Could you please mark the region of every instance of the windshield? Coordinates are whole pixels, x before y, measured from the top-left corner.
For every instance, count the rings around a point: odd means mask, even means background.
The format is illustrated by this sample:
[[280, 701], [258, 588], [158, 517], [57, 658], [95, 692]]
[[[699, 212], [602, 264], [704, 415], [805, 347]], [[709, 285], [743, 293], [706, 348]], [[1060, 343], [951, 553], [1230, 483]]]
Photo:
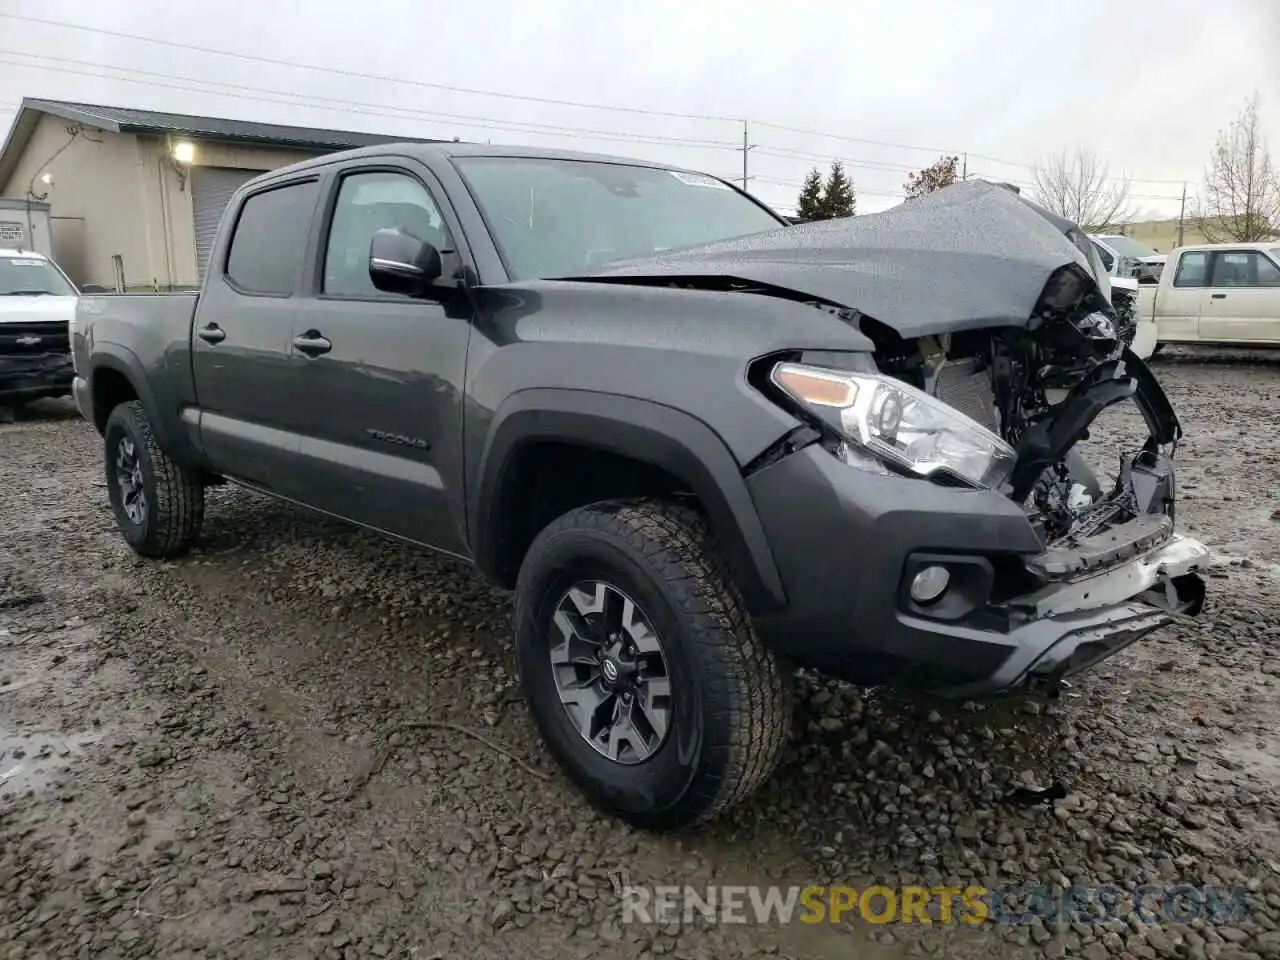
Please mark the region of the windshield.
[[1118, 235], [1109, 235], [1098, 238], [1122, 256], [1133, 259], [1145, 258], [1156, 254], [1156, 250], [1129, 237]]
[[784, 223], [745, 196], [713, 177], [658, 168], [602, 162], [538, 158], [463, 157], [454, 159], [477, 202], [512, 277], [519, 280], [580, 275], [609, 262], [643, 256], [783, 227]]
[[0, 257], [0, 296], [13, 295], [44, 295], [75, 296], [76, 292], [73, 286], [51, 262], [43, 258]]

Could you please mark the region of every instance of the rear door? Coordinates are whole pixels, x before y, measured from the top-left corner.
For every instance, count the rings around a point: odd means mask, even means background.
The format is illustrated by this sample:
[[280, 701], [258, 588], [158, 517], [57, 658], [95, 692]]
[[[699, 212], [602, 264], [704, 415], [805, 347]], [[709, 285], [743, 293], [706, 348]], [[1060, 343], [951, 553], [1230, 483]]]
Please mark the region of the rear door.
[[378, 162], [350, 161], [336, 169], [326, 189], [328, 196], [308, 294], [299, 302], [295, 333], [307, 354], [297, 374], [300, 445], [299, 469], [307, 475], [306, 503], [346, 518], [459, 555], [467, 555], [463, 518], [462, 433], [464, 375], [471, 316], [470, 299], [460, 290], [440, 301], [379, 292], [368, 277], [370, 242], [377, 229], [399, 227], [441, 250], [445, 277], [452, 277], [465, 258], [459, 224], [438, 182], [426, 167], [411, 159], [379, 158]]
[[303, 178], [265, 184], [243, 198], [230, 224], [213, 248], [208, 279], [198, 302], [192, 341], [192, 360], [200, 422], [200, 440], [216, 467], [231, 476], [291, 497], [298, 490], [288, 482], [297, 476], [291, 469], [299, 438], [289, 430], [289, 412], [294, 401], [294, 374], [303, 360], [290, 345], [297, 304], [295, 296], [301, 278], [320, 193], [318, 177]]
[[1204, 340], [1234, 343], [1280, 343], [1280, 266], [1263, 251], [1255, 249], [1219, 250], [1214, 255], [1208, 289], [1200, 320], [1200, 337]]
[[1160, 286], [1156, 296], [1155, 313], [1158, 326], [1158, 341], [1163, 342], [1182, 342], [1195, 341], [1199, 336], [1198, 326], [1205, 293], [1211, 255], [1209, 251], [1189, 250], [1178, 255], [1177, 262], [1166, 266], [1165, 275], [1173, 271], [1169, 285]]

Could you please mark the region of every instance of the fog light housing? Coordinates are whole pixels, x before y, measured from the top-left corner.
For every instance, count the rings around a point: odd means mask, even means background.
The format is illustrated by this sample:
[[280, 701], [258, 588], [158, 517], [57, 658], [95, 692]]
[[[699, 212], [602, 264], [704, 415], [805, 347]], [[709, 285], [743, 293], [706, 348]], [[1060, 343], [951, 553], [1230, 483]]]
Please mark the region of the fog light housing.
[[912, 579], [909, 589], [910, 596], [913, 601], [920, 604], [930, 604], [939, 599], [946, 591], [950, 583], [951, 576], [946, 567], [939, 565], [929, 565], [920, 570]]

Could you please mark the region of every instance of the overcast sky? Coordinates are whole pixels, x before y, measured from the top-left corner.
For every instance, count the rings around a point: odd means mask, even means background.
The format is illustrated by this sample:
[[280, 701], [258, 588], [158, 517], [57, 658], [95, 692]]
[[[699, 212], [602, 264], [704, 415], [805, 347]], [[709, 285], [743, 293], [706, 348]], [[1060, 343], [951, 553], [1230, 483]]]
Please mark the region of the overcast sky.
[[[741, 177], [743, 122], [748, 119], [750, 191], [781, 209], [792, 208], [803, 173], [838, 156], [848, 161], [863, 212], [896, 203], [907, 172], [932, 162], [940, 152], [967, 153], [969, 174], [1027, 183], [1037, 160], [1064, 148], [1089, 147], [1105, 159], [1113, 176], [1132, 176], [1135, 203], [1143, 213], [1176, 215], [1182, 179], [1198, 185], [1212, 141], [1254, 91], [1261, 95], [1264, 128], [1280, 160], [1280, 0], [1074, 0], [1055, 6], [1022, 0], [796, 1], [784, 3], [712, 0], [570, 0], [433, 2], [429, 0], [273, 0], [173, 0], [164, 6], [130, 0], [0, 0], [0, 129], [6, 131], [23, 96], [417, 136], [565, 147], [669, 161], [727, 176]], [[120, 33], [271, 59], [268, 63], [122, 37]], [[599, 105], [713, 118], [701, 119], [604, 109]], [[80, 30], [7, 15], [79, 25]]]

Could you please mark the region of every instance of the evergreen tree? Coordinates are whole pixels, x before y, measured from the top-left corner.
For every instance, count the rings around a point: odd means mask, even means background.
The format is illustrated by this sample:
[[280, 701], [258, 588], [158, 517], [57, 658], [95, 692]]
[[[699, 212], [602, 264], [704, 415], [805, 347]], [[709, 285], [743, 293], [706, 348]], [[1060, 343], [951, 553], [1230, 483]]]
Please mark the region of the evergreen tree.
[[796, 215], [803, 220], [812, 220], [823, 219], [822, 194], [823, 182], [821, 173], [817, 168], [813, 168], [806, 176], [797, 203]]
[[837, 160], [833, 162], [831, 169], [826, 181], [821, 205], [823, 219], [851, 216], [856, 213], [856, 199], [852, 182], [848, 177], [841, 162]]

